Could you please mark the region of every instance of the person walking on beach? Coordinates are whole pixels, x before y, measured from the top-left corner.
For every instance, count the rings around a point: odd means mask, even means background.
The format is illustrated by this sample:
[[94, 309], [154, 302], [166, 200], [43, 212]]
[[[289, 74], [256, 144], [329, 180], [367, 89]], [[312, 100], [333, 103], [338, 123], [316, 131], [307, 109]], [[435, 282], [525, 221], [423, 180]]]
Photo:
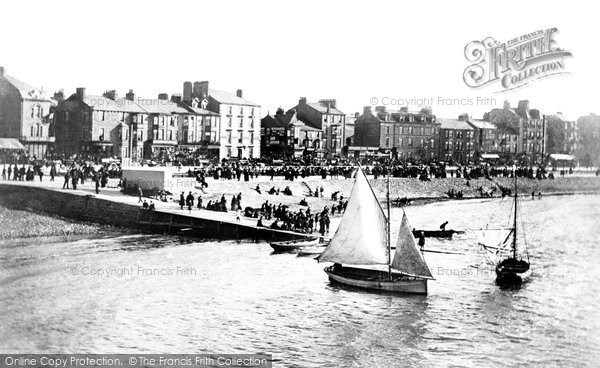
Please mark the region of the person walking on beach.
[[79, 174], [77, 169], [73, 169], [71, 175], [71, 180], [74, 191], [75, 190], [77, 189], [77, 185], [79, 177], [78, 176]]
[[2, 180], [6, 180], [6, 168], [7, 167], [3, 166], [2, 175]]

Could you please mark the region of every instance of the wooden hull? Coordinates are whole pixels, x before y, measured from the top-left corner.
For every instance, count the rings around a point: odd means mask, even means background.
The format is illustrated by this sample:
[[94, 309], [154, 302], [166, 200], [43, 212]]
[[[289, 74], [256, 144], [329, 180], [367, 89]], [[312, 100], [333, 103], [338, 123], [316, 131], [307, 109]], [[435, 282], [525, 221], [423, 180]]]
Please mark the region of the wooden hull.
[[274, 242], [270, 243], [271, 247], [277, 252], [283, 252], [294, 251], [303, 248], [308, 247], [312, 247], [317, 246], [319, 242], [318, 237], [313, 239], [305, 239], [289, 241], [279, 242]]
[[324, 269], [328, 276], [331, 282], [337, 283], [349, 286], [372, 291], [405, 294], [427, 294], [427, 279], [409, 277], [396, 273], [392, 273], [392, 280], [389, 279], [387, 272], [375, 270], [346, 267], [339, 269], [334, 266], [331, 266]]
[[531, 270], [529, 264], [524, 261], [510, 258], [504, 260], [497, 265], [495, 270], [497, 275], [496, 280], [497, 285], [518, 285], [526, 281], [531, 274]]
[[325, 249], [327, 247], [323, 246], [315, 246], [311, 247], [307, 247], [301, 248], [298, 251], [298, 256], [318, 255], [322, 253]]
[[418, 239], [420, 237], [420, 233], [423, 232], [425, 237], [447, 238], [451, 238], [455, 234], [463, 234], [464, 232], [465, 231], [449, 230], [413, 230], [413, 236]]

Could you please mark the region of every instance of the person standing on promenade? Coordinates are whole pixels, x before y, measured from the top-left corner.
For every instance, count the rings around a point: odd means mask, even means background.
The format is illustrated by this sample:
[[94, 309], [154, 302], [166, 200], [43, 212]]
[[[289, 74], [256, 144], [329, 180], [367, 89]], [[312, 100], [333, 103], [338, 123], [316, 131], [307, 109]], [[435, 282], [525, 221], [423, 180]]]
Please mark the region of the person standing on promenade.
[[184, 208], [185, 203], [185, 199], [184, 192], [181, 192], [179, 200], [180, 209], [183, 210]]
[[50, 181], [54, 181], [54, 179], [56, 175], [56, 168], [55, 164], [53, 164], [50, 171], [50, 177], [51, 177]]
[[419, 239], [418, 244], [419, 246], [421, 251], [423, 251], [425, 246], [425, 238], [424, 233], [422, 230], [419, 235]]
[[7, 167], [3, 166], [2, 175], [2, 180], [6, 180], [6, 168]]
[[44, 174], [41, 167], [38, 170], [38, 174], [40, 182], [42, 182], [42, 179]]
[[193, 197], [191, 190], [186, 198], [186, 203], [188, 207], [188, 211], [191, 212], [191, 210], [194, 204], [194, 195]]
[[95, 186], [95, 190], [96, 194], [99, 194], [100, 182], [100, 180], [98, 175], [97, 172], [94, 176]]
[[202, 199], [201, 195], [199, 195], [197, 201], [197, 206], [198, 210], [201, 210], [202, 208]]
[[64, 180], [63, 189], [69, 189], [69, 185], [70, 175], [69, 170], [67, 170], [64, 176]]
[[[9, 165], [7, 172], [8, 176], [7, 174], [7, 179], [10, 180], [12, 171], [11, 165]], [[596, 176], [598, 176], [597, 174]]]
[[142, 203], [143, 191], [141, 187], [138, 187], [138, 197], [139, 195], [138, 203]]

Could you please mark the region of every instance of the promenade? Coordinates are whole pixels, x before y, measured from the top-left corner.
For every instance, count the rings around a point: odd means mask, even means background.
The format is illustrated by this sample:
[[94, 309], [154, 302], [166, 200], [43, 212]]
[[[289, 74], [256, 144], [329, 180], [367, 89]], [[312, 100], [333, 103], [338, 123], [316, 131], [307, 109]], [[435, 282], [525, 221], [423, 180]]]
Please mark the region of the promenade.
[[[40, 183], [38, 176], [35, 181], [0, 180], [0, 203], [15, 208], [54, 214], [82, 221], [116, 224], [131, 227], [135, 226], [159, 232], [173, 231], [181, 233], [202, 228], [201, 236], [233, 238], [253, 236], [260, 232], [262, 237], [292, 238], [311, 235], [301, 233], [263, 228], [257, 228], [257, 219], [243, 216], [243, 209], [247, 207], [260, 208], [265, 201], [275, 205], [287, 205], [290, 211], [308, 208], [300, 205], [300, 200], [305, 200], [313, 213], [322, 211], [325, 206], [329, 208], [338, 203], [341, 196], [347, 199], [351, 192], [353, 180], [341, 177], [324, 179], [314, 176], [291, 181], [276, 176], [272, 182], [269, 177], [263, 176], [247, 181], [207, 179], [208, 188], [172, 188], [172, 194], [166, 203], [154, 198], [142, 198], [155, 204], [156, 211], [142, 210], [138, 196], [125, 195], [116, 187], [101, 188], [99, 194], [95, 194], [95, 183], [89, 180], [73, 189], [62, 189], [64, 179], [57, 176], [53, 182], [45, 175]], [[481, 198], [480, 187], [487, 191], [498, 185], [512, 188], [513, 178], [476, 179], [467, 181], [463, 178], [450, 178], [422, 181], [412, 178], [391, 178], [390, 188], [392, 202], [403, 198], [416, 203], [450, 200], [446, 194], [449, 189], [460, 190], [464, 193], [463, 199]], [[590, 174], [543, 180], [518, 178], [520, 195], [540, 192], [544, 195], [600, 193], [600, 178]], [[178, 203], [180, 192], [186, 195], [191, 191], [196, 201], [202, 195], [203, 207], [210, 201], [218, 201], [225, 195], [229, 211], [232, 197], [241, 193], [242, 214], [239, 220], [235, 211], [222, 212], [198, 209], [195, 205], [190, 212], [187, 207], [182, 210]], [[381, 177], [375, 181], [371, 176], [370, 181], [377, 196], [384, 202], [387, 188], [387, 180]], [[342, 214], [337, 213], [331, 216], [330, 230], [326, 237], [331, 236], [337, 227]], [[317, 188], [323, 188], [323, 197], [308, 196], [310, 191], [314, 192]], [[280, 190], [280, 195], [269, 195], [268, 191], [273, 187]], [[290, 187], [292, 195], [283, 195], [283, 189]], [[338, 192], [338, 201], [331, 200], [331, 194]], [[263, 220], [266, 227], [273, 221]], [[257, 184], [261, 190], [260, 195], [256, 190]], [[493, 195], [498, 198], [500, 192], [496, 191]]]

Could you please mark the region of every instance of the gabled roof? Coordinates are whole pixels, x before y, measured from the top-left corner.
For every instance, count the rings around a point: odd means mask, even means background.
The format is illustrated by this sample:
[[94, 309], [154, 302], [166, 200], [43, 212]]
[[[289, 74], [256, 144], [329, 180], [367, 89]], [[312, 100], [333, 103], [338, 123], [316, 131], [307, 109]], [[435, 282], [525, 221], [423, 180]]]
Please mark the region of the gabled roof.
[[463, 120], [448, 118], [438, 118], [437, 120], [441, 125], [440, 129], [445, 129], [466, 130], [473, 130], [474, 128], [470, 125], [469, 125], [467, 121]]
[[302, 122], [305, 126], [312, 128], [314, 128], [314, 130], [318, 130], [321, 131], [322, 129], [311, 122], [309, 120], [301, 118], [298, 118], [298, 121]]
[[282, 127], [277, 120], [275, 120], [272, 116], [268, 114], [263, 118], [261, 120], [261, 127], [269, 128], [278, 127]]
[[260, 106], [260, 105], [230, 93], [224, 91], [209, 89], [209, 96], [216, 100], [216, 101], [220, 103], [240, 105], [256, 106]]
[[15, 78], [5, 74], [4, 77], [8, 82], [18, 90], [20, 94], [23, 99], [27, 99], [40, 100], [52, 102], [52, 101], [45, 93], [45, 92]]
[[117, 99], [113, 100], [109, 98], [103, 96], [91, 95], [86, 95], [84, 98], [84, 103], [90, 107], [92, 107], [96, 110], [107, 111], [126, 112], [135, 113], [146, 113], [146, 110], [140, 106], [137, 102], [125, 99]]

